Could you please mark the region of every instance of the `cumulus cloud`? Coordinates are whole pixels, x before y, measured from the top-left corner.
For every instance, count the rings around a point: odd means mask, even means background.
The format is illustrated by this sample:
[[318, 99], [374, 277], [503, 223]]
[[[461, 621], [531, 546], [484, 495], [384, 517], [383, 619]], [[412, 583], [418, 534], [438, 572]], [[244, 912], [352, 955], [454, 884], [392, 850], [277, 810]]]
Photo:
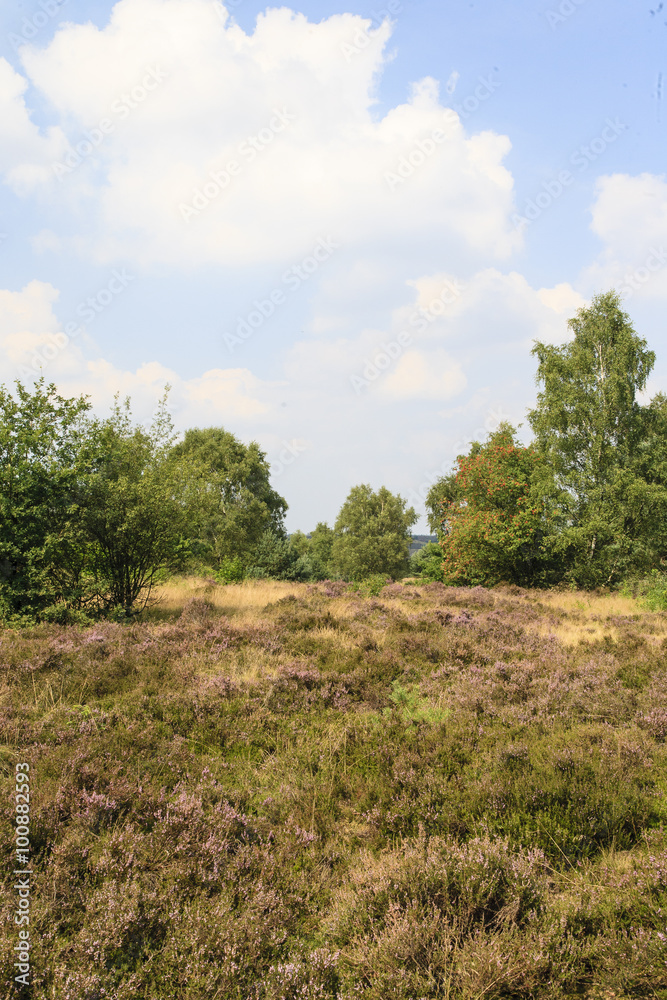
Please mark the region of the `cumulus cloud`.
[[61, 393], [68, 395], [88, 394], [97, 409], [110, 405], [115, 393], [132, 398], [139, 413], [149, 413], [168, 384], [172, 386], [171, 401], [180, 426], [208, 423], [238, 422], [251, 424], [267, 414], [274, 405], [275, 383], [263, 382], [245, 368], [207, 370], [197, 377], [186, 379], [157, 361], [145, 363], [133, 371], [120, 369], [102, 357], [92, 357], [93, 344], [80, 327], [70, 335], [65, 332], [55, 310], [60, 292], [48, 283], [33, 280], [20, 291], [0, 290], [0, 382], [10, 384], [17, 379], [28, 385], [43, 375], [46, 381], [56, 383]]
[[[511, 140], [493, 130], [479, 131], [464, 99], [465, 122], [448, 105], [459, 78], [454, 71], [442, 91], [431, 77], [414, 82], [401, 103], [380, 112], [378, 93], [392, 28], [349, 13], [330, 16], [316, 24], [287, 8], [266, 10], [249, 33], [241, 29], [217, 0], [119, 0], [105, 25], [64, 23], [45, 47], [25, 45], [16, 69], [0, 59], [0, 179], [30, 210], [36, 202], [40, 219], [24, 228], [43, 275], [55, 257], [120, 268], [171, 284], [166, 301], [203, 294], [197, 315], [216, 310], [220, 349], [235, 336], [229, 369], [214, 354], [197, 368], [197, 334], [187, 341], [188, 378], [178, 372], [177, 345], [170, 345], [169, 365], [152, 350], [146, 363], [121, 368], [111, 362], [134, 335], [118, 329], [113, 348], [62, 328], [57, 286], [34, 280], [19, 291], [0, 291], [0, 381], [41, 370], [66, 394], [88, 393], [104, 409], [116, 392], [132, 395], [136, 412], [150, 414], [167, 381], [178, 427], [217, 424], [263, 444], [305, 528], [312, 503], [338, 504], [354, 481], [420, 489], [436, 467], [443, 472], [471, 437], [482, 437], [503, 419], [519, 422], [535, 398], [533, 340], [562, 344], [570, 335], [566, 322], [584, 303], [583, 295], [635, 276], [642, 295], [667, 295], [667, 269], [646, 264], [653, 247], [662, 252], [667, 226], [667, 186], [664, 177], [615, 175], [598, 181], [591, 224], [601, 243], [599, 259], [575, 282], [536, 287], [512, 266], [511, 255], [526, 238], [512, 228], [513, 177], [505, 165]], [[312, 257], [321, 240], [336, 247], [325, 259]], [[252, 368], [262, 346], [262, 379]]]
[[42, 133], [33, 121], [25, 102], [25, 93], [28, 87], [28, 81], [13, 69], [4, 58], [0, 58], [0, 175], [17, 193], [25, 193], [50, 182], [52, 175], [50, 164], [54, 159], [63, 154], [66, 147], [65, 137], [61, 129], [55, 126]]
[[597, 260], [583, 273], [583, 279], [589, 287], [599, 291], [614, 285], [627, 300], [637, 296], [648, 299], [664, 299], [667, 295], [667, 181], [664, 176], [643, 173], [635, 176], [620, 174], [601, 177], [596, 184], [596, 199], [592, 207], [592, 229], [604, 244]]
[[381, 386], [381, 392], [390, 398], [398, 400], [416, 398], [444, 401], [460, 394], [468, 383], [460, 365], [446, 352], [442, 350], [427, 352], [409, 350], [398, 359], [394, 369], [387, 376]]
[[[288, 259], [301, 252], [318, 236], [331, 234], [346, 245], [387, 243], [405, 256], [438, 229], [442, 253], [456, 255], [473, 251], [501, 259], [521, 240], [508, 222], [513, 196], [512, 176], [502, 163], [511, 146], [507, 137], [491, 132], [468, 136], [457, 114], [441, 102], [437, 82], [429, 78], [415, 83], [407, 101], [379, 117], [376, 107], [376, 82], [387, 60], [388, 22], [371, 31], [369, 21], [352, 14], [334, 15], [316, 24], [286, 8], [266, 10], [248, 35], [213, 0], [119, 0], [106, 26], [64, 24], [45, 48], [26, 46], [20, 50], [25, 78], [8, 69], [2, 107], [26, 140], [10, 143], [15, 161], [6, 165], [6, 176], [15, 186], [86, 207], [86, 249], [103, 262], [121, 257], [142, 263], [165, 262], [178, 265], [255, 263]], [[22, 98], [28, 80], [47, 102], [55, 118], [51, 134], [35, 133]]]
[[571, 337], [566, 322], [585, 303], [581, 295], [566, 282], [551, 288], [534, 289], [522, 274], [486, 268], [465, 279], [446, 271], [404, 281], [404, 303], [392, 310], [385, 328], [365, 327], [348, 337], [326, 335], [334, 325], [328, 322], [329, 309], [342, 326], [350, 326], [349, 318], [341, 314], [338, 300], [321, 295], [317, 304], [316, 335], [297, 341], [286, 355], [285, 370], [289, 380], [317, 388], [326, 379], [329, 392], [335, 399], [368, 396], [377, 403], [416, 401], [450, 401], [470, 389], [473, 394], [483, 385], [504, 383], [506, 387], [524, 377], [523, 399], [528, 403], [532, 395], [534, 365], [529, 353], [534, 340], [560, 344]]

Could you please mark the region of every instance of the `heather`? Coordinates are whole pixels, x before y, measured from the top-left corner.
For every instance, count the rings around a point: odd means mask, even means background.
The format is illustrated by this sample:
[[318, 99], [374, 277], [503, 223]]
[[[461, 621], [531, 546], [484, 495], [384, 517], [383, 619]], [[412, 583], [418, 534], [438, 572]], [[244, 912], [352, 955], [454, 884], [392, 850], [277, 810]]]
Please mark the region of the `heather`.
[[0, 975], [8, 994], [13, 973], [12, 796], [14, 761], [29, 760], [34, 777], [31, 828], [34, 881], [31, 913], [33, 997], [60, 1000], [219, 998], [223, 1000], [371, 1000], [667, 997], [667, 747], [667, 615], [646, 609], [632, 597], [519, 589], [391, 584], [374, 593], [338, 582], [313, 584], [255, 582], [225, 586], [191, 578], [163, 586], [161, 603], [132, 623], [103, 622], [90, 626], [46, 624], [1, 632], [2, 862], [5, 870]]

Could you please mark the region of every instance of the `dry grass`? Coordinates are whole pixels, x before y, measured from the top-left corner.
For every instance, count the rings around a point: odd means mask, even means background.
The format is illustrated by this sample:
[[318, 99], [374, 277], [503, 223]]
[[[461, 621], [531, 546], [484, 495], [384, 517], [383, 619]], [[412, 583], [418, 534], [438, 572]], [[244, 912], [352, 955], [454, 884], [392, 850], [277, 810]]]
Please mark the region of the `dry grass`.
[[632, 615], [644, 613], [637, 599], [616, 594], [601, 595], [584, 591], [545, 591], [539, 593], [539, 600], [541, 604], [551, 608], [567, 612], [579, 612], [589, 618], [595, 616], [626, 615]]
[[216, 609], [229, 616], [241, 615], [245, 618], [251, 619], [268, 604], [290, 595], [297, 595], [305, 590], [305, 585], [275, 581], [249, 580], [239, 584], [221, 585], [214, 581], [191, 576], [176, 578], [154, 589], [153, 597], [153, 610], [161, 614], [173, 615], [179, 613], [192, 598], [204, 599], [211, 603]]
[[[636, 618], [638, 626], [654, 645], [667, 637], [667, 614], [659, 615], [644, 610], [637, 599], [619, 594], [599, 594], [583, 591], [524, 591], [522, 598], [551, 616], [528, 629], [541, 636], [554, 635], [567, 647], [603, 642], [605, 638], [616, 640], [620, 634], [614, 618]], [[219, 585], [212, 579], [188, 576], [175, 578], [155, 589], [151, 617], [173, 616], [179, 614], [188, 602], [194, 598], [207, 600], [218, 611], [247, 623], [260, 620], [267, 605], [290, 596], [306, 598], [309, 588], [308, 584], [263, 580], [249, 580], [239, 584]], [[356, 602], [345, 596], [331, 601], [331, 608], [340, 619], [353, 619], [357, 612]], [[415, 601], [393, 598], [392, 605], [408, 614], [415, 611]], [[335, 638], [340, 645], [349, 648], [350, 642], [340, 635], [328, 634], [331, 630], [325, 628], [319, 638]], [[246, 680], [263, 675], [259, 665], [242, 672]], [[501, 589], [490, 593], [497, 605], [505, 596]], [[384, 644], [385, 634], [380, 630], [375, 637], [380, 647]], [[418, 592], [419, 580], [404, 580]]]
[[570, 647], [582, 644], [599, 643], [607, 639], [618, 640], [620, 633], [616, 620], [623, 619], [626, 625], [629, 618], [637, 621], [637, 627], [651, 644], [659, 644], [667, 635], [667, 615], [647, 611], [636, 598], [617, 594], [598, 594], [582, 591], [547, 591], [543, 592], [529, 592], [541, 610], [550, 611], [556, 616], [549, 624], [541, 622], [536, 631], [542, 636], [553, 634], [565, 645]]

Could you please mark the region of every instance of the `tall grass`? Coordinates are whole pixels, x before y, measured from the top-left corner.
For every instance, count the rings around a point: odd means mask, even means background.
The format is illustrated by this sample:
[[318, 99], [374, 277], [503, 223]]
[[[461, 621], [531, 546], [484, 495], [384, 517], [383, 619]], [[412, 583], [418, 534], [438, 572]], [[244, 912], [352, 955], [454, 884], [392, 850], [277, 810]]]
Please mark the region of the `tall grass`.
[[28, 760], [33, 770], [33, 997], [54, 1000], [192, 1000], [208, 997], [242, 1000], [445, 998], [450, 1000], [667, 997], [667, 671], [667, 614], [647, 611], [635, 598], [393, 584], [368, 597], [337, 584], [305, 585], [257, 581], [225, 586], [194, 578], [165, 583], [156, 606], [135, 625], [50, 626], [0, 633], [0, 759], [3, 764], [0, 851], [7, 876], [0, 938], [0, 978], [9, 997], [13, 975], [12, 796], [14, 761]]

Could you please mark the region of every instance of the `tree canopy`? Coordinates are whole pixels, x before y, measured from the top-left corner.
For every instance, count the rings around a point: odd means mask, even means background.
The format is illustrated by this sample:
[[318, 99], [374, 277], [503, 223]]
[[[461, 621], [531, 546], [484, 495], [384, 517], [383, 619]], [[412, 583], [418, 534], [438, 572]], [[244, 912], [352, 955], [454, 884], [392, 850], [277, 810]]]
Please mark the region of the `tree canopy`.
[[86, 398], [63, 399], [53, 384], [46, 386], [42, 378], [31, 392], [19, 382], [14, 397], [4, 386], [0, 386], [0, 611], [5, 617], [49, 616], [69, 596], [77, 603], [83, 599], [82, 578], [84, 560], [80, 551], [79, 529], [73, 507], [76, 487], [83, 470], [81, 455], [82, 420], [90, 407]]
[[649, 538], [656, 526], [656, 515], [667, 510], [664, 472], [655, 464], [665, 418], [663, 402], [642, 407], [636, 396], [644, 390], [656, 357], [634, 330], [628, 315], [622, 311], [618, 294], [612, 291], [594, 297], [590, 306], [582, 308], [568, 324], [575, 337], [565, 345], [553, 346], [537, 342], [532, 353], [539, 359], [536, 380], [541, 387], [535, 408], [528, 414], [538, 452], [544, 457], [546, 474], [551, 477], [558, 492], [563, 526], [557, 543], [565, 561], [567, 578], [587, 587], [615, 582], [627, 573], [644, 568], [661, 555]]
[[206, 501], [202, 519], [193, 525], [191, 536], [193, 550], [200, 560], [218, 566], [226, 559], [237, 557], [247, 564], [252, 561], [255, 550], [266, 532], [284, 533], [283, 522], [288, 503], [271, 487], [269, 463], [256, 442], [245, 445], [229, 432], [221, 428], [186, 430], [183, 441], [173, 446], [170, 453], [173, 459], [188, 458], [197, 462], [201, 469], [202, 485]]
[[539, 469], [542, 458], [533, 446], [526, 447], [517, 442], [515, 430], [508, 424], [502, 424], [483, 444], [475, 443], [468, 456], [458, 456], [454, 473], [432, 488], [429, 501], [434, 517], [438, 513], [443, 555], [443, 578], [446, 583], [469, 585], [492, 585], [503, 581], [526, 585], [543, 582], [549, 572], [550, 557], [548, 543], [553, 516], [549, 497], [544, 495]]
[[333, 565], [343, 578], [351, 580], [361, 580], [373, 574], [384, 574], [395, 579], [407, 572], [410, 541], [410, 529], [418, 519], [413, 508], [407, 508], [407, 501], [391, 493], [384, 485], [375, 493], [370, 485], [363, 484], [353, 488], [341, 508], [335, 524], [332, 551]]

